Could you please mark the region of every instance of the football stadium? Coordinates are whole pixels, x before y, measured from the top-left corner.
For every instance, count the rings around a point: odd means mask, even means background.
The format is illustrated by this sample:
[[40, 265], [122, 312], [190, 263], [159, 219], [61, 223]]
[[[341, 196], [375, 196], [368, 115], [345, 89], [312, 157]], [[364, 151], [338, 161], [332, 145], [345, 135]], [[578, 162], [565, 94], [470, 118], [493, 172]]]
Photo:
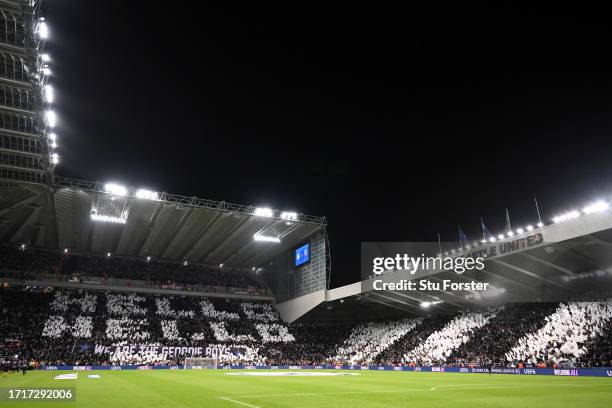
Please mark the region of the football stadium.
[[[537, 201], [532, 222], [512, 226], [507, 209], [504, 227], [492, 233], [480, 219], [482, 236], [470, 241], [459, 227], [459, 242], [389, 242], [361, 242], [361, 267], [352, 283], [332, 286], [332, 249], [347, 243], [333, 240], [326, 217], [305, 214], [295, 209], [246, 205], [164, 192], [114, 179], [92, 181], [58, 175], [60, 159], [50, 54], [45, 48], [51, 31], [38, 0], [0, 0], [0, 367], [0, 406], [157, 407], [281, 407], [502, 406], [609, 407], [612, 393], [612, 197], [600, 196], [554, 216], [541, 214]], [[371, 214], [354, 221], [359, 226], [369, 216], [393, 224], [393, 214]]]

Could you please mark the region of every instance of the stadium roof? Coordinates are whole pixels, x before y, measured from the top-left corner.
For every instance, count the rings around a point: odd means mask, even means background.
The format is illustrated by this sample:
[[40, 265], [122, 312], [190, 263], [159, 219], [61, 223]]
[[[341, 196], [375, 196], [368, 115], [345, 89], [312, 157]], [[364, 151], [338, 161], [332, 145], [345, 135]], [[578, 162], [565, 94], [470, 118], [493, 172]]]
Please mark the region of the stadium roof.
[[[394, 271], [343, 287], [327, 290], [319, 304], [312, 304], [309, 310], [304, 309], [300, 321], [335, 323], [360, 320], [378, 320], [395, 319], [399, 317], [423, 316], [433, 313], [452, 313], [461, 308], [474, 308], [511, 302], [551, 301], [552, 302], [583, 298], [590, 294], [609, 296], [612, 292], [612, 209], [599, 212], [586, 214], [532, 230], [529, 235], [540, 234], [542, 241], [530, 247], [518, 248], [502, 255], [490, 256], [486, 258], [484, 270], [459, 275], [452, 271], [440, 272], [428, 277], [431, 281], [451, 280], [455, 282], [472, 281], [490, 282], [501, 291], [488, 293], [486, 297], [476, 292], [469, 293], [452, 291], [443, 291], [433, 294], [420, 291], [392, 290], [372, 290], [372, 279], [384, 279], [390, 282], [396, 282], [402, 279], [415, 279], [407, 271]], [[484, 248], [503, 244], [498, 241], [479, 247]], [[507, 242], [521, 238], [515, 236], [507, 238]]]
[[45, 248], [68, 248], [79, 251], [168, 260], [249, 268], [263, 264], [298, 244], [312, 234], [326, 227], [326, 218], [285, 211], [254, 207], [125, 187], [115, 184], [107, 184], [56, 177], [51, 185], [0, 180], [0, 242], [23, 243]]

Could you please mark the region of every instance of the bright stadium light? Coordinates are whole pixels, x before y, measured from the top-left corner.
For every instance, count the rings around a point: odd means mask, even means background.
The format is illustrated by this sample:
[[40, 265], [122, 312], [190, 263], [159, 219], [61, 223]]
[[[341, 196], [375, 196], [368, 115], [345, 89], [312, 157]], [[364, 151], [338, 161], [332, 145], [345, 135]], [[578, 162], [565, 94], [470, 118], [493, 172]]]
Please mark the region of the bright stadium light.
[[583, 209], [583, 213], [586, 214], [590, 214], [592, 213], [604, 211], [609, 208], [609, 204], [603, 201], [598, 201], [592, 204], [591, 204]]
[[150, 262], [151, 260], [151, 256], [147, 256], [146, 259], [147, 262]]
[[421, 302], [420, 305], [423, 308], [429, 308], [430, 306], [439, 304], [444, 303], [440, 300], [436, 300], [438, 301], [429, 301]]
[[527, 225], [526, 229], [529, 233], [530, 232], [533, 230], [533, 226], [531, 225]]
[[107, 257], [111, 257], [111, 252], [107, 252]]
[[92, 213], [91, 215], [91, 219], [96, 222], [102, 222], [120, 224], [126, 224], [127, 220], [125, 218], [121, 217], [117, 217], [113, 216], [103, 215]]
[[50, 58], [49, 54], [45, 53], [41, 55], [41, 58], [43, 62], [50, 62], [51, 58]]
[[45, 85], [44, 88], [44, 97], [46, 101], [46, 102], [51, 103], [54, 101], [54, 91], [52, 86], [50, 85]]
[[269, 236], [257, 234], [254, 234], [253, 237], [255, 241], [262, 242], [266, 242], [279, 243], [281, 242], [280, 238], [276, 237]]
[[295, 212], [288, 212], [286, 211], [281, 213], [281, 219], [282, 219], [290, 221], [297, 221], [298, 219], [298, 214]]
[[52, 73], [51, 69], [47, 66], [43, 67], [42, 71], [45, 76], [50, 76]]
[[555, 223], [559, 223], [578, 218], [581, 214], [576, 210], [574, 210], [560, 215], [553, 218], [553, 222]]
[[50, 140], [55, 141], [57, 140], [57, 135], [54, 133], [50, 133], [48, 136]]
[[104, 187], [104, 191], [108, 193], [110, 193], [117, 196], [126, 196], [128, 191], [126, 187], [118, 184], [112, 183], [106, 183]]
[[503, 240], [504, 239], [504, 235], [503, 234], [499, 234], [497, 238], [500, 240]]
[[159, 200], [159, 193], [145, 189], [138, 189], [135, 195], [136, 197], [137, 198], [149, 200]]
[[52, 141], [50, 145], [52, 149], [53, 148], [54, 149], [58, 147], [57, 143], [55, 142], [57, 141]]
[[272, 209], [264, 207], [258, 207], [256, 208], [255, 209], [253, 214], [256, 216], [267, 217], [269, 217], [267, 218], [273, 217], [274, 213]]
[[524, 233], [524, 229], [522, 228], [518, 228], [516, 232], [518, 233], [516, 234], [522, 234]]
[[545, 225], [541, 222], [538, 222], [537, 225], [537, 227], [541, 228], [542, 227]]
[[47, 39], [49, 36], [49, 30], [48, 26], [44, 20], [43, 20], [39, 22], [38, 27], [38, 34], [41, 39]]
[[487, 241], [486, 239], [482, 239], [484, 240], [480, 240], [482, 241], [480, 242], [484, 244], [488, 242]]
[[507, 234], [508, 237], [510, 237], [514, 236], [514, 232], [513, 231], [509, 231]]
[[52, 161], [53, 164], [56, 165], [59, 163], [59, 155], [57, 153], [53, 153], [51, 157]]
[[489, 242], [495, 242], [496, 240], [496, 238], [492, 236], [489, 238]]
[[46, 122], [49, 127], [55, 127], [57, 119], [55, 112], [51, 110], [45, 112], [45, 116]]

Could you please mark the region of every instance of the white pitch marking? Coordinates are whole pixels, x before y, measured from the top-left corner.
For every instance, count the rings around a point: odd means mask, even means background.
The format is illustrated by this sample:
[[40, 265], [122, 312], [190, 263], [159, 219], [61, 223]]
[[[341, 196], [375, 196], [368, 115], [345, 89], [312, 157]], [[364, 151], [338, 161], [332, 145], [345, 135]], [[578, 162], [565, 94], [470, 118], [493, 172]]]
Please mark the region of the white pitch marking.
[[221, 397], [219, 398], [228, 401], [245, 406], [252, 408], [261, 408], [259, 407], [254, 405], [239, 401], [229, 398], [225, 397]]

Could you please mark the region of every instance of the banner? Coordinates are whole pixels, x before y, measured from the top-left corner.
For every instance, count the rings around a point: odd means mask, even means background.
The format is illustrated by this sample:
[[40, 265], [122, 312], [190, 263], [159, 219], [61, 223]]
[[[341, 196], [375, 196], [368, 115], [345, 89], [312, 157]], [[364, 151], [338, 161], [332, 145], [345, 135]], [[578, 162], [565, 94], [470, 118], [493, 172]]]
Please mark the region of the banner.
[[111, 358], [118, 355], [127, 356], [147, 356], [155, 359], [185, 357], [206, 357], [219, 359], [224, 356], [237, 355], [242, 355], [242, 350], [238, 347], [229, 347], [221, 345], [210, 345], [206, 347], [198, 346], [171, 345], [143, 344], [138, 344], [115, 346], [110, 346], [95, 344], [94, 351], [94, 355], [109, 355]]

